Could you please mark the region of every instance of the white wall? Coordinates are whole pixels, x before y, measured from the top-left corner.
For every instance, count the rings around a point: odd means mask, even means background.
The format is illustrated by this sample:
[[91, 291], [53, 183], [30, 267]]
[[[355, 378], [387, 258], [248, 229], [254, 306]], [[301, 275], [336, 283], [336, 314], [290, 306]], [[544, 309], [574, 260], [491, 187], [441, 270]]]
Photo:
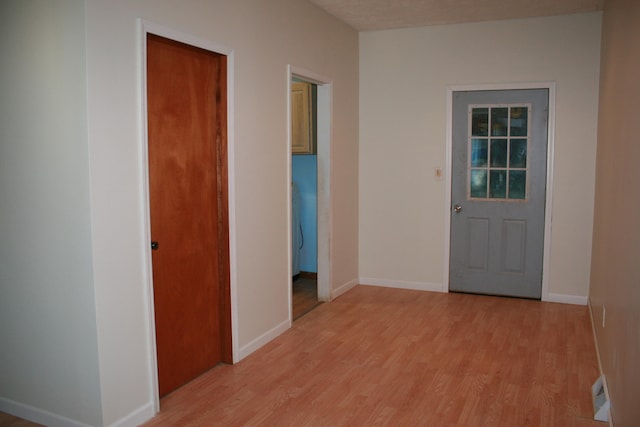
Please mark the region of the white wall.
[[102, 400], [105, 424], [111, 424], [137, 410], [147, 413], [152, 398], [149, 343], [147, 339], [144, 248], [149, 244], [143, 238], [144, 216], [142, 195], [140, 106], [138, 17], [226, 47], [234, 51], [235, 110], [231, 112], [235, 119], [235, 162], [230, 168], [235, 174], [236, 251], [232, 256], [236, 262], [238, 333], [235, 338], [240, 349], [288, 323], [289, 264], [287, 211], [289, 182], [287, 168], [287, 65], [291, 64], [333, 79], [332, 207], [332, 287], [337, 288], [357, 278], [358, 106], [358, 33], [306, 2], [295, 0], [261, 1], [176, 1], [128, 0], [107, 1], [87, 0], [88, 113], [94, 260]]
[[101, 417], [94, 291], [92, 273], [87, 136], [84, 3], [76, 0], [5, 0], [0, 3], [0, 50], [2, 57], [0, 80], [0, 248], [0, 409], [44, 422], [43, 415], [49, 413], [46, 423], [74, 421], [99, 426]]
[[337, 290], [357, 280], [358, 118], [358, 33], [306, 2], [287, 0], [237, 2], [232, 0], [186, 1], [13, 0], [0, 2], [0, 46], [3, 56], [1, 87], [0, 204], [0, 409], [50, 425], [136, 425], [153, 414], [153, 369], [148, 308], [144, 229], [143, 168], [140, 67], [142, 62], [138, 17], [231, 50], [234, 56], [234, 127], [230, 130], [235, 161], [232, 165], [236, 240], [232, 241], [237, 315], [236, 348], [250, 352], [252, 343], [264, 341], [289, 324], [288, 192], [289, 188], [287, 137], [288, 64], [328, 77], [332, 81], [331, 286]]
[[640, 3], [635, 0], [606, 0], [603, 25], [597, 172], [594, 224], [593, 259], [591, 274], [590, 300], [602, 370], [605, 376], [611, 402], [611, 415], [616, 427], [629, 427], [638, 425], [640, 418], [638, 399], [640, 395], [640, 371], [637, 364], [640, 358], [640, 264], [637, 259], [640, 252], [640, 192], [637, 185], [640, 180], [640, 170], [637, 166], [637, 160], [640, 155], [640, 106], [637, 101], [640, 96], [640, 82], [637, 77], [640, 66], [640, 45], [629, 40], [640, 40]]
[[555, 296], [571, 296], [585, 301], [588, 295], [594, 192], [601, 12], [556, 17], [368, 32], [360, 33], [360, 236], [359, 267], [361, 280], [405, 284], [426, 289], [447, 289], [449, 284], [444, 284], [445, 206], [445, 181], [434, 180], [434, 168], [445, 166], [446, 92], [448, 85], [553, 81], [557, 83], [557, 97], [551, 257], [549, 268], [549, 293]]

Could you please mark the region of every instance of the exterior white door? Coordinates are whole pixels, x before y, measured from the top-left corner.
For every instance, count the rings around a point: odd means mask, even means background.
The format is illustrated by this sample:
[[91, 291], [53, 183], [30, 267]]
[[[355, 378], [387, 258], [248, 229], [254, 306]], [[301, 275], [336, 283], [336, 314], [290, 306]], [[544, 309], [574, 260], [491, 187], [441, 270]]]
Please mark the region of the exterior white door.
[[547, 150], [548, 89], [525, 89], [520, 90], [467, 91], [453, 92], [452, 189], [449, 290], [454, 291], [541, 299], [544, 235]]

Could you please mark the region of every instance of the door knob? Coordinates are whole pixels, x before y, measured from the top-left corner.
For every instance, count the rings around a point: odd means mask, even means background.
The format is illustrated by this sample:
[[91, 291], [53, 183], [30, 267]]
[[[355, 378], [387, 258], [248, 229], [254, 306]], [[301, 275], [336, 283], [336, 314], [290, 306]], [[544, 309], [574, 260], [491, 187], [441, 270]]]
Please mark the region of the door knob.
[[158, 250], [159, 244], [157, 241], [151, 241], [151, 249], [154, 250]]
[[453, 209], [455, 213], [460, 213], [462, 209], [463, 208], [459, 205], [455, 205]]

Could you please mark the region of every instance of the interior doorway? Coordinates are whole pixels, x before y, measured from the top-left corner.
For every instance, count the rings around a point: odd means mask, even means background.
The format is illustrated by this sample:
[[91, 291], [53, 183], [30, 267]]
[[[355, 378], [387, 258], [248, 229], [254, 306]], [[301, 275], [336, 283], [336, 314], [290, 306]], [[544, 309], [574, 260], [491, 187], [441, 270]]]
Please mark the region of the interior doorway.
[[291, 261], [292, 277], [292, 321], [296, 320], [312, 310], [320, 304], [317, 295], [317, 108], [317, 85], [294, 76], [291, 85], [291, 135], [292, 155], [291, 166], [292, 220], [291, 229], [292, 239], [291, 243], [292, 253]]
[[[289, 103], [288, 123], [289, 135], [288, 151], [289, 177], [289, 197], [291, 281], [290, 288], [290, 319], [294, 320], [321, 302], [329, 301], [331, 297], [330, 288], [329, 236], [330, 232], [330, 144], [331, 126], [330, 119], [331, 81], [312, 72], [291, 66], [288, 73]], [[303, 120], [293, 120], [297, 116], [302, 116]]]
[[523, 89], [518, 90], [458, 91], [453, 93], [452, 196], [449, 289], [453, 291], [541, 299], [545, 210], [549, 89]]
[[[482, 84], [448, 86], [447, 91], [447, 119], [446, 166], [445, 217], [445, 236], [451, 237], [452, 222], [452, 215], [458, 215], [457, 208], [458, 203], [454, 203], [452, 195], [453, 151], [453, 113], [454, 93], [459, 92], [530, 90], [545, 89], [548, 93], [548, 104], [546, 132], [547, 134], [544, 208], [544, 233], [542, 255], [542, 267], [541, 294], [539, 298], [543, 301], [549, 301], [553, 299], [549, 291], [549, 275], [551, 236], [551, 220], [553, 209], [554, 158], [555, 146], [554, 140], [555, 128], [556, 85], [552, 82], [532, 82], [528, 83]], [[448, 292], [450, 281], [451, 247], [450, 238], [446, 238], [444, 246], [444, 277], [442, 291]], [[460, 205], [462, 209], [459, 213], [464, 212], [464, 206]]]
[[221, 362], [232, 362], [229, 240], [227, 145], [227, 56], [146, 32], [146, 61], [145, 65], [149, 199], [150, 243], [152, 268], [156, 359], [159, 396], [163, 396]]

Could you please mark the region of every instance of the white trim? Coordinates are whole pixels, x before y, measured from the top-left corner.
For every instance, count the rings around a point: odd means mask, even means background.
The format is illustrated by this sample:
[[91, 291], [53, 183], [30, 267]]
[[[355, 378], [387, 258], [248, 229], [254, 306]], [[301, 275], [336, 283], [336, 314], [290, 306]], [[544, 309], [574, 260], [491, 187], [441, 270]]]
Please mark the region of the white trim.
[[379, 286], [392, 288], [416, 290], [434, 292], [447, 292], [442, 283], [433, 283], [409, 281], [394, 280], [373, 278], [361, 277], [360, 279], [360, 284], [366, 286]]
[[160, 409], [159, 393], [157, 373], [157, 356], [156, 349], [151, 252], [149, 246], [151, 235], [149, 203], [148, 154], [146, 86], [146, 34], [151, 33], [227, 56], [227, 148], [229, 235], [230, 287], [231, 310], [232, 358], [234, 363], [240, 360], [238, 342], [237, 273], [236, 217], [235, 212], [236, 199], [235, 188], [235, 97], [234, 50], [206, 39], [183, 33], [139, 18], [139, 56], [139, 79], [140, 91], [139, 108], [140, 114], [139, 118], [140, 138], [139, 146], [141, 163], [140, 170], [142, 186], [141, 193], [143, 236], [141, 249], [145, 263], [144, 277], [146, 282], [145, 295], [147, 302], [147, 337], [149, 352], [147, 356], [149, 361], [150, 389], [152, 393], [153, 410], [156, 414]]
[[545, 230], [544, 241], [543, 264], [541, 301], [548, 301], [550, 296], [549, 289], [549, 274], [551, 262], [552, 219], [553, 205], [555, 142], [556, 104], [556, 84], [552, 82], [547, 87], [549, 91], [548, 132], [547, 174], [546, 196], [545, 207]]
[[143, 275], [146, 285], [144, 289], [146, 302], [145, 315], [147, 319], [147, 343], [149, 351], [148, 356], [148, 373], [150, 380], [150, 389], [152, 393], [150, 400], [152, 401], [154, 414], [160, 412], [157, 364], [157, 350], [155, 336], [155, 321], [152, 264], [149, 242], [151, 241], [150, 220], [149, 192], [148, 155], [148, 139], [146, 89], [146, 80], [147, 72], [146, 68], [147, 48], [146, 38], [148, 23], [139, 19], [140, 37], [139, 43], [140, 49], [139, 91], [140, 131], [139, 156], [141, 160], [140, 171], [140, 178], [142, 185], [141, 211], [143, 216], [142, 220], [143, 228], [142, 250], [145, 263]]
[[238, 271], [237, 256], [236, 187], [235, 148], [235, 50], [229, 49], [226, 54], [227, 56], [227, 152], [228, 208], [229, 214], [228, 218], [229, 234], [229, 257], [230, 291], [232, 342], [232, 357], [233, 363], [237, 363], [240, 359], [239, 343], [238, 284], [237, 273]]
[[307, 69], [293, 65], [289, 65], [288, 67], [291, 74], [301, 78], [306, 81], [319, 85], [324, 85], [333, 83], [332, 79], [328, 77]]
[[153, 418], [156, 413], [153, 402], [150, 402], [145, 405], [139, 408], [131, 413], [125, 417], [111, 424], [109, 427], [133, 427], [141, 425], [152, 418]]
[[518, 90], [523, 89], [548, 89], [549, 105], [548, 122], [547, 161], [544, 239], [541, 301], [550, 301], [549, 286], [549, 278], [553, 203], [555, 138], [556, 92], [556, 82], [531, 82], [529, 83], [483, 84], [469, 85], [451, 85], [447, 87], [446, 112], [446, 143], [445, 204], [445, 217], [444, 272], [443, 291], [448, 293], [449, 283], [451, 213], [452, 134], [453, 119], [452, 115], [453, 101], [453, 93], [460, 91]]
[[[289, 64], [287, 68], [286, 90], [287, 108], [287, 142], [285, 151], [287, 168], [287, 200], [288, 248], [289, 272], [288, 277], [291, 282], [291, 258], [292, 254], [291, 241], [291, 165], [292, 161], [291, 148], [291, 102], [290, 89], [292, 80], [294, 76], [317, 85], [317, 163], [317, 259], [318, 277], [317, 282], [318, 300], [330, 302], [334, 294], [331, 290], [331, 278], [332, 270], [330, 245], [332, 229], [332, 208], [331, 146], [333, 138], [332, 131], [332, 100], [333, 84], [332, 79], [309, 70]], [[290, 281], [288, 296], [289, 318], [292, 321], [292, 284]]]
[[153, 22], [142, 19], [140, 19], [143, 33], [143, 41], [146, 46], [146, 34], [150, 33], [199, 48], [227, 56], [232, 54], [234, 50], [224, 45], [212, 41], [208, 39], [198, 37], [191, 34], [182, 32]]
[[451, 185], [452, 174], [452, 154], [453, 98], [453, 94], [455, 90], [453, 87], [447, 87], [446, 107], [445, 156], [445, 165], [444, 170], [445, 188], [444, 219], [445, 217], [444, 232], [444, 245], [443, 243], [444, 252], [443, 263], [444, 261], [443, 275], [442, 292], [449, 292], [450, 250], [451, 220], [452, 201], [451, 197], [452, 183]]
[[287, 319], [286, 321], [280, 323], [280, 324], [256, 338], [244, 346], [239, 349], [239, 361], [243, 359], [259, 349], [285, 332], [291, 328], [291, 320]]
[[329, 302], [332, 298], [332, 284], [333, 264], [331, 260], [331, 247], [333, 231], [333, 178], [332, 169], [333, 161], [332, 157], [333, 131], [333, 84], [330, 79], [326, 79], [327, 83], [317, 86], [317, 169], [318, 176], [317, 183], [317, 192], [318, 196], [317, 205], [318, 228], [317, 232], [318, 296], [319, 300]]
[[10, 414], [14, 416], [28, 420], [33, 422], [51, 427], [90, 427], [90, 425], [38, 408], [8, 399], [0, 397], [0, 411]]
[[546, 299], [543, 300], [547, 302], [569, 304], [586, 306], [588, 303], [588, 296], [580, 296], [561, 294], [552, 293], [548, 293]]
[[286, 160], [287, 204], [286, 212], [287, 218], [287, 248], [288, 272], [287, 276], [289, 281], [288, 286], [287, 300], [288, 308], [288, 319], [291, 326], [293, 319], [293, 265], [293, 251], [292, 240], [293, 236], [292, 229], [292, 224], [293, 218], [292, 213], [293, 205], [292, 201], [293, 193], [292, 189], [293, 185], [292, 166], [292, 122], [291, 118], [292, 112], [291, 92], [293, 76], [291, 70], [291, 65], [288, 65], [286, 79], [286, 100], [287, 140], [285, 156]]
[[332, 300], [342, 295], [355, 287], [359, 284], [359, 279], [354, 279], [338, 287], [331, 292], [331, 298]]

